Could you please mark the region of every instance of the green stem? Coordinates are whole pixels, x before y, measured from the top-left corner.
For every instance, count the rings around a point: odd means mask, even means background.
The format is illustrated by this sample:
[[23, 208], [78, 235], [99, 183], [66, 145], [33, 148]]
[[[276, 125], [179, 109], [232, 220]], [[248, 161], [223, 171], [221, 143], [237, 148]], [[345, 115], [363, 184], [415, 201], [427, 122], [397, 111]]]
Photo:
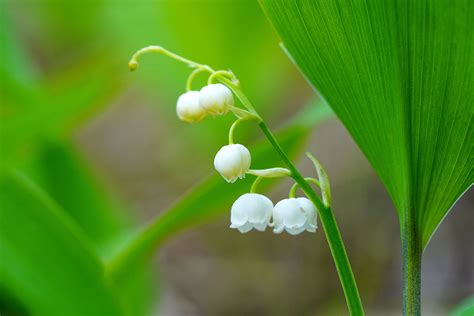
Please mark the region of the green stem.
[[129, 62], [129, 69], [133, 71], [137, 69], [138, 65], [138, 58], [142, 55], [146, 53], [158, 53], [171, 58], [180, 62], [184, 63], [193, 68], [199, 68], [211, 73], [215, 72], [212, 68], [207, 65], [204, 65], [188, 59], [174, 53], [160, 46], [153, 45], [149, 46], [143, 48], [139, 50], [134, 54]]
[[[295, 198], [296, 196], [296, 192], [299, 187], [299, 186], [298, 182], [295, 182], [293, 186], [290, 189], [289, 194], [289, 198]], [[310, 177], [305, 177], [304, 180], [306, 180], [306, 181], [314, 184], [318, 186], [319, 187], [321, 187], [320, 182], [314, 178]]]
[[408, 214], [405, 225], [402, 229], [402, 241], [403, 263], [403, 293], [404, 307], [403, 309], [404, 315], [411, 316], [417, 316], [421, 315], [421, 273], [422, 251], [422, 247], [418, 232], [416, 225], [416, 220], [409, 211]]
[[[347, 304], [351, 315], [364, 315], [362, 304], [350, 263], [334, 216], [330, 207], [325, 206], [311, 186], [303, 177], [289, 159], [281, 147], [276, 139], [263, 120], [260, 119], [258, 124], [262, 131], [279, 155], [290, 171], [293, 178], [297, 182], [308, 197], [318, 209], [325, 234], [336, 266], [346, 299]], [[234, 82], [222, 77], [217, 78], [232, 90], [248, 110], [260, 118], [251, 103], [238, 85], [234, 84]]]
[[208, 71], [202, 68], [195, 68], [188, 77], [186, 84], [186, 91], [192, 91], [192, 83], [195, 77], [202, 72], [204, 72]]
[[250, 193], [256, 193], [257, 191], [258, 184], [260, 183], [263, 178], [264, 177], [258, 176], [257, 176], [252, 185], [250, 191]]
[[230, 71], [222, 70], [218, 70], [220, 71], [216, 71], [209, 76], [208, 81], [208, 85], [213, 84], [214, 80], [218, 77], [221, 76], [228, 77], [231, 81], [232, 79], [232, 73], [228, 72]]
[[261, 121], [261, 119], [257, 112], [247, 97], [240, 88], [235, 82], [225, 77], [220, 76], [216, 78], [229, 87], [234, 93], [242, 103], [250, 112], [256, 116], [258, 121]]
[[244, 120], [242, 119], [236, 119], [238, 120], [234, 121], [229, 130], [228, 139], [228, 141], [229, 145], [234, 144], [234, 137], [233, 137], [236, 126]]
[[259, 123], [260, 128], [278, 153], [291, 172], [294, 179], [300, 186], [310, 200], [315, 204], [318, 209], [323, 228], [336, 266], [346, 299], [349, 311], [351, 315], [364, 315], [363, 308], [349, 260], [334, 216], [331, 209], [323, 204], [316, 193], [295, 167], [286, 155], [271, 131], [268, 128], [263, 121]]

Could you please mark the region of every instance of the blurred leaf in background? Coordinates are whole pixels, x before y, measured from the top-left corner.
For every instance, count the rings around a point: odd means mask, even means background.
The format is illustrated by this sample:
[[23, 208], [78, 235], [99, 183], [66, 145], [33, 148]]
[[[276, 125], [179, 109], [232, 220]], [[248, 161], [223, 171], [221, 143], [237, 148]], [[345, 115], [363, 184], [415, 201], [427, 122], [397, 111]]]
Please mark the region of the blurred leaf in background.
[[83, 233], [74, 221], [39, 188], [19, 172], [1, 176], [0, 183], [1, 218], [0, 259], [0, 289], [15, 298], [15, 302], [1, 302], [7, 308], [14, 303], [24, 306], [28, 313], [39, 315], [121, 315], [120, 306], [115, 299], [112, 290], [106, 285], [100, 258], [96, 255], [93, 245]]
[[470, 297], [461, 302], [458, 306], [455, 307], [449, 315], [452, 316], [466, 316], [473, 315], [474, 313], [474, 297]]

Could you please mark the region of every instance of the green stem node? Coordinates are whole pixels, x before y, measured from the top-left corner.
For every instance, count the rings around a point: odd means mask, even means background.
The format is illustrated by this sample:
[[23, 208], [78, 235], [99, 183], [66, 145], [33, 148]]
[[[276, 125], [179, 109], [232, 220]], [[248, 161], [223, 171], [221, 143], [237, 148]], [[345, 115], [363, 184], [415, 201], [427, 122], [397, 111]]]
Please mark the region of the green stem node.
[[[298, 183], [299, 182], [295, 182], [291, 188], [289, 192], [289, 198], [295, 198], [296, 196], [296, 192], [299, 187], [300, 187]], [[319, 181], [314, 178], [310, 177], [307, 177], [303, 179], [306, 181], [312, 183], [320, 187], [320, 185]]]
[[219, 70], [214, 72], [209, 76], [208, 80], [208, 84], [213, 84], [216, 79], [218, 79], [218, 77], [222, 77], [227, 78], [233, 81], [234, 82], [236, 82], [236, 79], [232, 72], [225, 70]]

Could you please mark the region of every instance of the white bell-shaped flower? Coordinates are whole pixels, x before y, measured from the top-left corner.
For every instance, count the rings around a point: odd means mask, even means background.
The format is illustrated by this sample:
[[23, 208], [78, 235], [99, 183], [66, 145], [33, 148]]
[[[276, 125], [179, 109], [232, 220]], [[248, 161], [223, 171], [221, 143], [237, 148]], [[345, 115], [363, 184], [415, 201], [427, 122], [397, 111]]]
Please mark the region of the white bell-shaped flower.
[[215, 156], [214, 163], [215, 168], [227, 182], [233, 183], [239, 178], [241, 179], [245, 177], [246, 172], [249, 170], [251, 163], [251, 156], [249, 150], [244, 146], [240, 144], [231, 144], [222, 147]]
[[182, 121], [189, 122], [198, 122], [203, 119], [206, 115], [206, 111], [200, 106], [199, 99], [200, 92], [196, 91], [189, 91], [179, 96], [177, 103], [176, 111], [178, 116]]
[[317, 227], [317, 210], [313, 203], [308, 198], [289, 198], [281, 201], [276, 204], [273, 211], [274, 233], [280, 233], [284, 230], [293, 235], [297, 235], [304, 231], [315, 232]]
[[268, 225], [272, 215], [273, 207], [272, 201], [263, 195], [254, 193], [248, 193], [239, 197], [232, 206], [231, 211], [231, 228], [238, 229], [241, 233], [245, 233], [254, 228], [259, 231], [264, 231]]
[[208, 113], [214, 115], [223, 115], [228, 112], [230, 107], [234, 105], [234, 101], [232, 92], [229, 88], [222, 84], [211, 84], [206, 86], [205, 86], [200, 90], [199, 101], [202, 108]]

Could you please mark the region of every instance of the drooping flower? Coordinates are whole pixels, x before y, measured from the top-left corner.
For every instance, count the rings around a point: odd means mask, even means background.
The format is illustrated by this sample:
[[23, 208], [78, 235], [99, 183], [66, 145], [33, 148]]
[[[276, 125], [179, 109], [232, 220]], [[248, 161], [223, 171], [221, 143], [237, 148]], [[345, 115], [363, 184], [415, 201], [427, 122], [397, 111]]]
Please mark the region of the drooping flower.
[[234, 101], [232, 92], [229, 88], [222, 84], [211, 84], [206, 86], [205, 86], [200, 90], [199, 101], [202, 108], [208, 113], [214, 115], [223, 115], [228, 112], [230, 107], [234, 105]]
[[315, 232], [317, 227], [317, 210], [313, 203], [308, 198], [289, 198], [281, 201], [276, 204], [273, 211], [274, 233], [280, 233], [284, 230], [293, 235], [297, 235], [304, 231]]
[[177, 102], [176, 111], [178, 116], [182, 121], [189, 122], [198, 122], [203, 119], [206, 115], [205, 109], [200, 106], [199, 99], [200, 92], [196, 91], [188, 91], [180, 96]]
[[240, 144], [231, 144], [222, 147], [215, 156], [214, 163], [215, 168], [227, 182], [233, 183], [239, 178], [241, 179], [245, 177], [246, 172], [249, 170], [251, 163], [251, 156], [249, 150], [244, 146]]
[[241, 233], [245, 233], [254, 228], [259, 231], [264, 231], [268, 225], [272, 215], [273, 207], [272, 201], [263, 195], [254, 193], [248, 193], [239, 197], [232, 206], [231, 211], [231, 228], [238, 229]]

